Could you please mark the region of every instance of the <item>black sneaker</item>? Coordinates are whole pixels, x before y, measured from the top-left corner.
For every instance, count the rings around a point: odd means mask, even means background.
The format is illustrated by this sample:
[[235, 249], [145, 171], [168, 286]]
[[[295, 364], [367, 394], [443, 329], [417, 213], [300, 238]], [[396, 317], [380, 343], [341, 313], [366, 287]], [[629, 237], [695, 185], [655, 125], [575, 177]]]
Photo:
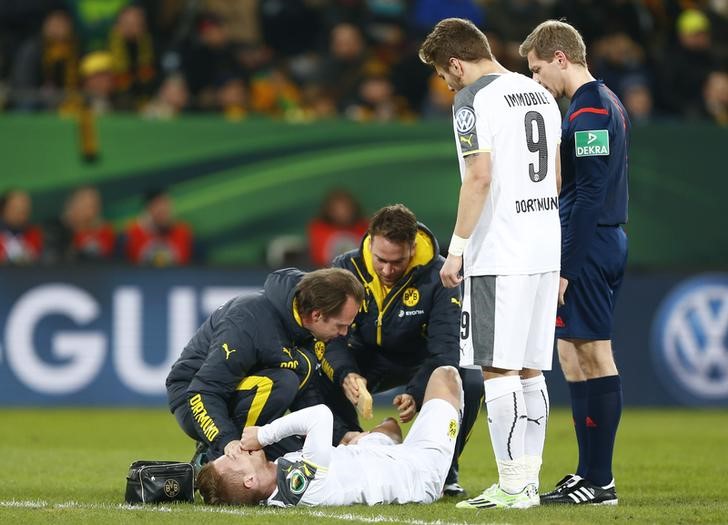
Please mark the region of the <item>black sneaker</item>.
[[560, 482], [555, 490], [541, 496], [540, 501], [542, 505], [555, 504], [573, 504], [618, 505], [618, 500], [614, 480], [607, 485], [602, 487], [594, 484], [573, 474], [568, 481], [566, 478]]
[[467, 493], [463, 487], [457, 482], [451, 483], [446, 483], [443, 488], [443, 495], [450, 497], [466, 497]]

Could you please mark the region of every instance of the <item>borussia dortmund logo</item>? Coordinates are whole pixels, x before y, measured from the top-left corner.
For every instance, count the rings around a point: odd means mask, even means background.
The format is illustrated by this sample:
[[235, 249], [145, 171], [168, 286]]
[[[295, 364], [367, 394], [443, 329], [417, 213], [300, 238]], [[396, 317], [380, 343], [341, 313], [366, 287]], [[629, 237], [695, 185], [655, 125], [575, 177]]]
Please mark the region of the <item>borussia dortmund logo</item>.
[[178, 481], [174, 479], [166, 479], [164, 486], [164, 492], [168, 498], [173, 498], [179, 494], [180, 490], [180, 486]]
[[458, 426], [456, 420], [452, 419], [449, 423], [448, 430], [448, 434], [449, 438], [454, 439], [455, 439], [456, 436], [458, 431]]
[[322, 341], [316, 341], [314, 348], [315, 354], [317, 358], [319, 361], [323, 358], [325, 351], [326, 344]]
[[410, 287], [405, 290], [403, 294], [403, 303], [409, 307], [413, 307], [418, 304], [420, 297], [419, 291], [415, 287]]

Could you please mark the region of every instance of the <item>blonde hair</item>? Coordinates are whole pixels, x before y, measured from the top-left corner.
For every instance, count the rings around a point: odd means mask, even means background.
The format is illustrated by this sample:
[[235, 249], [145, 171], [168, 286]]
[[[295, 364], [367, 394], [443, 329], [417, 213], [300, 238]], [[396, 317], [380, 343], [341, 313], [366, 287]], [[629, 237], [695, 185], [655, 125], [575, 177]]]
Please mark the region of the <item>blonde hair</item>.
[[476, 62], [483, 59], [493, 60], [493, 58], [487, 37], [469, 20], [458, 18], [448, 18], [440, 21], [426, 38], [419, 50], [419, 57], [422, 62], [431, 66], [447, 67], [450, 58], [455, 58], [469, 62]]
[[255, 490], [246, 488], [239, 474], [235, 473], [229, 473], [224, 477], [215, 469], [212, 462], [205, 464], [197, 475], [196, 483], [197, 488], [205, 503], [211, 505], [221, 505], [225, 504], [240, 505], [256, 505], [267, 497], [260, 489]]
[[571, 63], [586, 66], [586, 46], [580, 33], [568, 23], [557, 20], [548, 20], [538, 25], [527, 37], [519, 47], [519, 53], [522, 57], [526, 57], [530, 51], [534, 51], [537, 58], [551, 62], [556, 51], [562, 51]]

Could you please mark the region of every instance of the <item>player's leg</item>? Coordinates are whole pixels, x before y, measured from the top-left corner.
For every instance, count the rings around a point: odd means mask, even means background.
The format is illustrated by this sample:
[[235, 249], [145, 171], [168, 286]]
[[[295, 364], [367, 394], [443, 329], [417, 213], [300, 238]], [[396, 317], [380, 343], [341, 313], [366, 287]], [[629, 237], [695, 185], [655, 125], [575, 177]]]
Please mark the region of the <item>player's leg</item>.
[[598, 486], [605, 486], [612, 482], [612, 459], [616, 434], [622, 411], [622, 395], [621, 382], [613, 357], [611, 341], [606, 340], [576, 342], [576, 346], [582, 368], [587, 376], [587, 414], [586, 423], [589, 446], [586, 471], [583, 477]]
[[462, 409], [463, 395], [461, 378], [457, 368], [450, 366], [440, 366], [433, 371], [428, 381], [423, 400], [423, 407], [429, 401], [433, 399], [441, 399], [452, 405], [459, 413]]
[[465, 356], [472, 351], [473, 363], [484, 368], [484, 387], [491, 443], [498, 467], [499, 482], [475, 498], [457, 503], [459, 508], [526, 507], [539, 503], [534, 487], [528, 488], [524, 454], [527, 413], [519, 373], [523, 365], [531, 317], [523, 313], [532, 311], [536, 293], [529, 276], [479, 276], [470, 278], [466, 282], [462, 313], [469, 322], [463, 332]]
[[456, 451], [445, 483], [444, 495], [451, 496], [465, 496], [466, 492], [459, 483], [459, 458], [463, 451], [473, 429], [484, 400], [484, 391], [482, 371], [478, 369], [461, 367], [459, 371], [464, 391], [464, 405], [461, 425], [456, 444]]
[[[569, 388], [574, 428], [577, 440], [578, 456], [578, 461], [575, 473], [579, 478], [585, 477], [588, 454], [588, 445], [586, 421], [587, 409], [587, 389], [586, 376], [581, 368], [575, 343], [570, 340], [557, 339], [557, 348], [561, 368]], [[567, 474], [557, 485], [570, 481], [572, 476]]]
[[532, 312], [523, 370], [520, 375], [527, 415], [524, 449], [524, 457], [527, 469], [528, 483], [539, 487], [539, 477], [550, 407], [549, 397], [546, 382], [542, 371], [551, 369], [555, 326], [553, 322], [556, 312], [559, 284], [559, 272], [548, 272], [533, 277], [536, 287], [536, 295]]
[[586, 446], [580, 448], [580, 474], [584, 479], [566, 477], [555, 491], [544, 496], [541, 503], [584, 503], [617, 504], [611, 469], [615, 438], [622, 410], [622, 388], [611, 346], [612, 322], [615, 304], [622, 283], [627, 252], [626, 236], [621, 228], [599, 227], [579, 279], [568, 286], [561, 325], [557, 330], [560, 353], [577, 355], [579, 371], [583, 374], [583, 389], [572, 388], [572, 399], [576, 393], [584, 397], [579, 406], [583, 411], [575, 421], [577, 432], [582, 431]]

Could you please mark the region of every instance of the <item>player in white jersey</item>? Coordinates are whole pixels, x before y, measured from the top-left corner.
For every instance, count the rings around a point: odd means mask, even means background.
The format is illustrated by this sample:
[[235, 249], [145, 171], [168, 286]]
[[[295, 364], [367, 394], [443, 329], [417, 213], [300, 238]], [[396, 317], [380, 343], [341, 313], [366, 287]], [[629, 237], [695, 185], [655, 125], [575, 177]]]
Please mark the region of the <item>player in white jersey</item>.
[[462, 183], [455, 226], [447, 259], [439, 275], [446, 287], [465, 285], [461, 327], [461, 366], [480, 366], [483, 371], [490, 433], [500, 480], [475, 498], [457, 503], [460, 508], [527, 507], [538, 505], [538, 480], [549, 408], [548, 394], [542, 371], [551, 369], [560, 268], [560, 224], [558, 210], [558, 192], [560, 184], [559, 150], [561, 117], [553, 95], [528, 77], [507, 71], [493, 58], [486, 36], [470, 21], [452, 18], [438, 23], [420, 48], [420, 60], [431, 65], [456, 93], [453, 116]]
[[[350, 445], [332, 446], [333, 415], [326, 405], [318, 405], [291, 413], [261, 427], [245, 427], [239, 450], [205, 465], [198, 475], [198, 488], [205, 502], [213, 504], [264, 504], [283, 507], [299, 505], [311, 506], [396, 503], [430, 503], [436, 501], [441, 495], [454, 452], [462, 404], [462, 387], [458, 370], [450, 365], [434, 369], [427, 385], [422, 408], [404, 442], [395, 445], [391, 439], [373, 433]], [[292, 435], [306, 435], [303, 450], [285, 455], [274, 462], [266, 460], [261, 448]]]

